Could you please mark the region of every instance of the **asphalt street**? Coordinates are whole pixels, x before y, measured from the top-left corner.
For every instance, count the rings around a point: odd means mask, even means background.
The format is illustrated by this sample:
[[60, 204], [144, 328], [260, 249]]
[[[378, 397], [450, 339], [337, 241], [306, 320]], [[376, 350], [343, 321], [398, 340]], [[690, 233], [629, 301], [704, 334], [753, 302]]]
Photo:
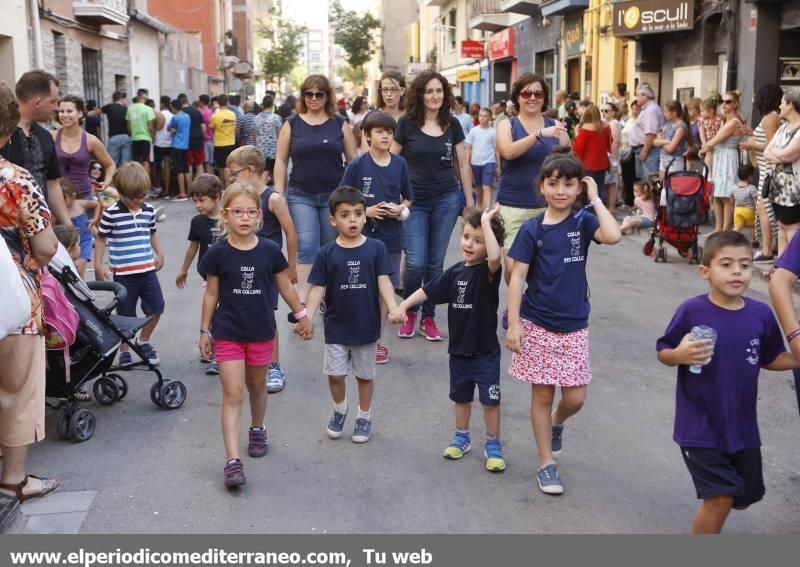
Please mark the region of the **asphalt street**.
[[[510, 353], [504, 349], [502, 386], [503, 438], [508, 468], [502, 475], [484, 470], [482, 413], [476, 403], [472, 422], [473, 451], [460, 461], [447, 461], [440, 455], [454, 432], [454, 414], [448, 398], [448, 362], [446, 343], [431, 343], [420, 337], [401, 339], [389, 329], [390, 364], [378, 368], [373, 415], [373, 438], [364, 446], [349, 442], [355, 412], [350, 413], [343, 438], [333, 442], [324, 431], [333, 408], [322, 368], [322, 325], [317, 319], [317, 337], [308, 344], [291, 334], [283, 306], [279, 314], [282, 362], [289, 375], [285, 391], [269, 398], [267, 422], [271, 448], [265, 459], [244, 458], [248, 483], [241, 492], [227, 492], [222, 483], [224, 456], [219, 420], [221, 391], [217, 378], [205, 376], [197, 345], [202, 290], [200, 277], [192, 269], [187, 288], [179, 291], [173, 283], [185, 249], [190, 218], [196, 213], [190, 203], [166, 204], [168, 218], [157, 226], [168, 257], [160, 276], [168, 308], [153, 338], [165, 376], [185, 382], [189, 399], [176, 411], [159, 410], [148, 398], [153, 375], [139, 370], [127, 373], [131, 390], [126, 399], [111, 406], [86, 403], [98, 415], [95, 437], [82, 444], [57, 440], [54, 411], [48, 411], [48, 439], [31, 452], [30, 473], [59, 477], [63, 491], [98, 491], [80, 530], [87, 533], [686, 533], [698, 502], [677, 446], [672, 441], [675, 371], [656, 362], [655, 345], [679, 302], [708, 288], [693, 268], [671, 253], [668, 265], [655, 263], [641, 254], [642, 237], [627, 237], [615, 247], [593, 246], [589, 253], [591, 359], [594, 378], [584, 410], [567, 423], [559, 464], [566, 492], [558, 498], [540, 493], [535, 480], [536, 452], [529, 420], [530, 388], [507, 375]], [[767, 495], [763, 501], [744, 512], [733, 512], [725, 528], [728, 533], [797, 533], [800, 516], [800, 420], [789, 373], [762, 372], [759, 405]], [[765, 284], [758, 278], [747, 295], [768, 302]], [[460, 259], [456, 230], [447, 259], [447, 266]], [[347, 382], [351, 410], [358, 404], [354, 381]], [[439, 308], [440, 327], [446, 329], [446, 309]], [[245, 445], [248, 414], [245, 408], [242, 441]]]

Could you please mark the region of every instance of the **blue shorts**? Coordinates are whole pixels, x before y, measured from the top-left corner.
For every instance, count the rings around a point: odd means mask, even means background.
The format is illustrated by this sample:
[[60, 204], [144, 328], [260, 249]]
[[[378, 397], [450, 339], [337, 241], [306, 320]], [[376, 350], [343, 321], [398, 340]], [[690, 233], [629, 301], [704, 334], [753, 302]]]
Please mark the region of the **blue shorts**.
[[765, 493], [762, 469], [762, 458], [760, 448], [745, 449], [733, 454], [726, 453], [718, 449], [710, 448], [682, 447], [681, 451], [686, 465], [692, 477], [698, 500], [721, 496], [733, 496], [733, 509], [743, 509], [761, 500]]
[[495, 406], [500, 404], [500, 369], [501, 351], [499, 350], [493, 353], [470, 355], [450, 355], [450, 399], [456, 403], [471, 403], [474, 398], [474, 389], [477, 384], [481, 404], [489, 406]]
[[489, 186], [493, 185], [496, 167], [496, 163], [492, 162], [482, 165], [472, 165], [473, 182], [475, 186]]
[[127, 291], [127, 297], [117, 306], [117, 313], [123, 316], [136, 317], [137, 304], [141, 299], [141, 309], [146, 316], [164, 313], [165, 301], [155, 269], [142, 273], [127, 275], [114, 275], [114, 281], [123, 285]]

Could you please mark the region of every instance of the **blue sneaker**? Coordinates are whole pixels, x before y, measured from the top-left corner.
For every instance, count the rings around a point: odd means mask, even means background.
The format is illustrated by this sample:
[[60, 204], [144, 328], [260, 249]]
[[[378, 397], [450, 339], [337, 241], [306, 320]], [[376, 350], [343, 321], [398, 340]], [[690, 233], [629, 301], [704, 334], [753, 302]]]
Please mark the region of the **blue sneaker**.
[[552, 425], [552, 439], [551, 450], [553, 455], [559, 455], [562, 450], [563, 441], [562, 440], [564, 425]]
[[344, 424], [346, 419], [347, 413], [340, 413], [334, 410], [334, 413], [329, 422], [327, 429], [328, 436], [332, 439], [338, 439], [342, 435]]
[[144, 352], [147, 362], [154, 366], [161, 364], [156, 351], [149, 343], [145, 342], [139, 342], [138, 345], [140, 349]]
[[486, 461], [486, 467], [489, 472], [503, 472], [507, 466], [503, 456], [502, 446], [499, 440], [495, 439], [488, 439], [485, 445], [484, 454]]
[[443, 457], [447, 459], [456, 460], [461, 458], [471, 450], [471, 446], [469, 434], [457, 431], [449, 446], [444, 450]]
[[269, 365], [267, 379], [267, 393], [277, 393], [283, 390], [285, 385], [286, 373], [278, 363], [273, 363]]
[[364, 418], [360, 418], [356, 420], [355, 427], [351, 440], [355, 443], [365, 443], [369, 441], [371, 434], [371, 421]]
[[124, 369], [129, 368], [133, 366], [133, 362], [131, 353], [127, 351], [122, 351], [124, 352], [120, 352], [119, 357], [118, 365]]
[[540, 490], [546, 494], [559, 495], [564, 492], [564, 488], [561, 482], [557, 464], [551, 463], [537, 470], [537, 479]]
[[210, 361], [205, 370], [205, 374], [208, 375], [219, 375], [219, 370], [218, 363], [214, 361]]

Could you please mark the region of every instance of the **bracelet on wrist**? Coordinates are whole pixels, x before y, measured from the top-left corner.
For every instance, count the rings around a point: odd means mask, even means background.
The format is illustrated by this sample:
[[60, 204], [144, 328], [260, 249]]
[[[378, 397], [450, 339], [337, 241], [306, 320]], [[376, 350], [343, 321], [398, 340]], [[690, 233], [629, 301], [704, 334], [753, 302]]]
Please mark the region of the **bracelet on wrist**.
[[789, 334], [786, 338], [789, 343], [800, 335], [800, 327]]
[[535, 133], [535, 138], [536, 136], [537, 141], [541, 141], [544, 138], [543, 131], [542, 129], [537, 129]]
[[306, 308], [304, 308], [300, 311], [295, 313], [293, 313], [294, 318], [298, 321], [303, 318], [307, 317], [308, 313]]
[[602, 199], [600, 197], [596, 197], [590, 201], [589, 205], [590, 207], [594, 207], [597, 204], [602, 203]]
[[201, 328], [200, 331], [201, 334], [205, 334], [209, 336], [209, 338], [213, 339], [213, 336], [210, 330], [211, 329]]

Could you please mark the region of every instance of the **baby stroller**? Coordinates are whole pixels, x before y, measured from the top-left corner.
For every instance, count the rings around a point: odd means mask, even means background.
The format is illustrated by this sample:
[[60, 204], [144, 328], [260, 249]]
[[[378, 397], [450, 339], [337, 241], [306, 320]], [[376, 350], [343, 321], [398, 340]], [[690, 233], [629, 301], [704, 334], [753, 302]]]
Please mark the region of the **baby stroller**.
[[[77, 271], [63, 247], [59, 246], [59, 252], [49, 265], [49, 271], [60, 283], [67, 298], [80, 316], [75, 342], [69, 349], [70, 368], [67, 373], [65, 358], [61, 352], [47, 351], [46, 396], [59, 399], [53, 407], [58, 408], [57, 433], [62, 438], [82, 442], [91, 438], [95, 430], [96, 420], [93, 412], [79, 405], [77, 394], [82, 386], [94, 379], [93, 393], [96, 400], [103, 405], [109, 405], [124, 398], [128, 392], [128, 383], [117, 372], [123, 368], [114, 365], [115, 357], [123, 341], [143, 360], [123, 369], [144, 366], [156, 375], [157, 381], [151, 386], [150, 397], [155, 405], [170, 410], [180, 408], [186, 399], [186, 386], [179, 381], [165, 381], [159, 369], [147, 362], [147, 358], [133, 339], [137, 331], [149, 321], [145, 318], [126, 317], [110, 314], [126, 296], [126, 288], [115, 282], [83, 282], [77, 275]], [[111, 291], [115, 297], [103, 308], [96, 306], [94, 291]]]
[[665, 242], [676, 248], [681, 256], [688, 257], [690, 264], [698, 264], [702, 256], [702, 249], [698, 243], [699, 225], [704, 222], [710, 207], [711, 184], [707, 180], [708, 168], [703, 162], [691, 162], [687, 159], [686, 170], [670, 172], [668, 164], [664, 177], [659, 196], [659, 205], [651, 235], [643, 250], [645, 255], [654, 255], [655, 262], [667, 262], [667, 249], [663, 246]]

